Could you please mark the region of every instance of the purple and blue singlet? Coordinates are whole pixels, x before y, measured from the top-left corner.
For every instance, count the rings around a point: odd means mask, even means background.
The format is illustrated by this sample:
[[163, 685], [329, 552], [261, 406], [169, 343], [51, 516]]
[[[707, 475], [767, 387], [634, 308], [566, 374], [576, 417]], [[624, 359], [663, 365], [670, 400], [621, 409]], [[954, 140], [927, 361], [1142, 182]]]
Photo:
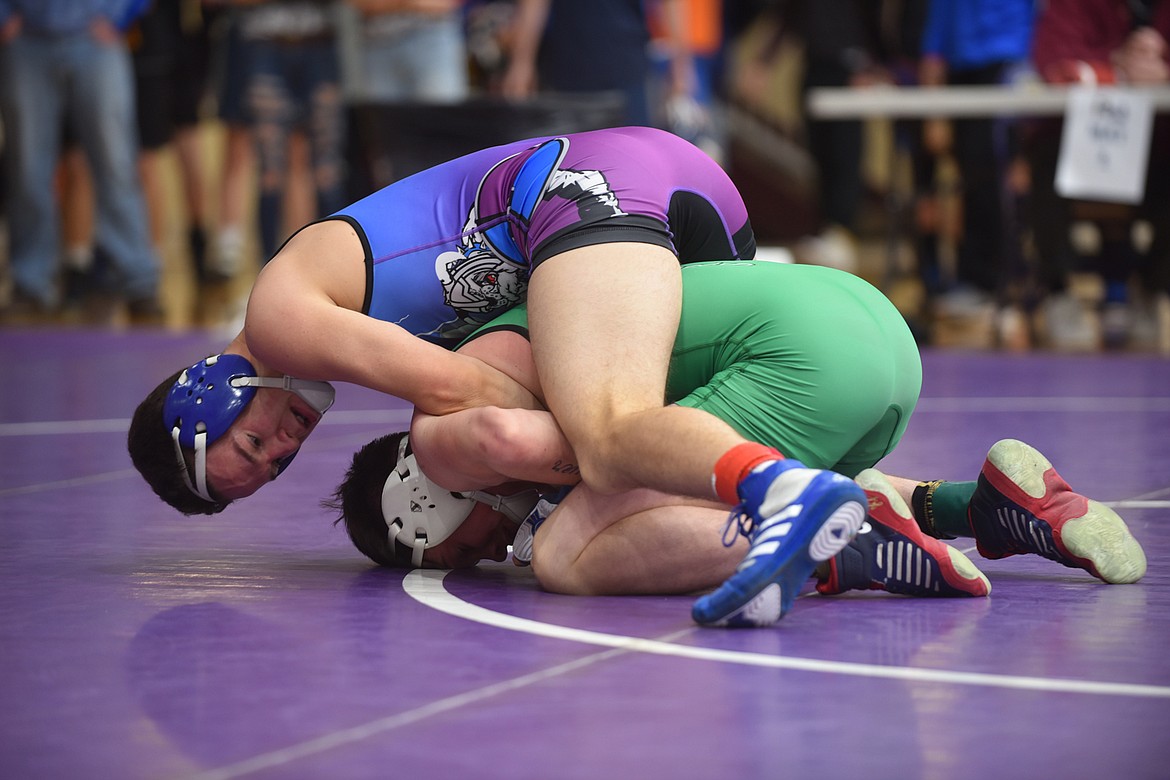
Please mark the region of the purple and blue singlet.
[[677, 136], [652, 128], [628, 127], [522, 141], [470, 154], [396, 182], [330, 216], [350, 222], [363, 241], [367, 268], [367, 287], [363, 313], [401, 326], [424, 339], [452, 349], [475, 328], [525, 299], [529, 275], [540, 262], [564, 251], [593, 244], [619, 242], [650, 243], [673, 250], [681, 262], [752, 258], [756, 246], [743, 200], [725, 172], [706, 154]]

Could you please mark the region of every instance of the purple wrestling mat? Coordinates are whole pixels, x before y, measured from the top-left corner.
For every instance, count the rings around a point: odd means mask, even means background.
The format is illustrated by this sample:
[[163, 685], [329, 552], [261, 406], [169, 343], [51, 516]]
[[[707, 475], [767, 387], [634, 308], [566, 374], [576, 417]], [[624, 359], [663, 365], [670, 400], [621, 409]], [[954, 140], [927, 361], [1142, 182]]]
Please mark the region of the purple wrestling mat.
[[741, 631], [699, 629], [688, 618], [692, 598], [573, 598], [540, 593], [529, 571], [498, 563], [465, 572], [412, 574], [377, 569], [357, 553], [319, 502], [334, 488], [357, 446], [408, 421], [406, 405], [348, 386], [339, 387], [337, 403], [281, 482], [218, 516], [186, 519], [161, 504], [133, 470], [123, 444], [129, 415], [148, 389], [173, 370], [223, 346], [208, 333], [0, 330], [0, 627], [0, 776], [8, 778], [639, 778], [1151, 778], [1170, 777], [1170, 361], [1135, 355], [1077, 357], [926, 353], [923, 401], [899, 450], [881, 465], [887, 472], [927, 478], [974, 479], [989, 446], [1000, 437], [1019, 437], [1042, 450], [1076, 489], [1117, 507], [1147, 552], [1150, 571], [1139, 585], [1112, 586], [1034, 556], [988, 562], [969, 552], [994, 583], [989, 600], [919, 600], [872, 592], [830, 598], [807, 594], [775, 628]]

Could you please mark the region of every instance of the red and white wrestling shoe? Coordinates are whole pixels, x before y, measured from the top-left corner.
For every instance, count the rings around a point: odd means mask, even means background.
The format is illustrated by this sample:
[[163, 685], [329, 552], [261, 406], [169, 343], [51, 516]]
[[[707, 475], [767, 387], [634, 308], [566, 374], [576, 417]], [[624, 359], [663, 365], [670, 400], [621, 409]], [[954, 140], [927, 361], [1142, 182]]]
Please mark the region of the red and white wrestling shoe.
[[996, 443], [989, 452], [969, 506], [968, 517], [980, 554], [991, 560], [1029, 552], [1037, 554], [1072, 568], [1084, 569], [1107, 583], [1134, 583], [1144, 575], [1147, 565], [1144, 551], [1121, 518], [1112, 509], [1073, 491], [1041, 453], [1023, 442], [1006, 438]]
[[865, 490], [868, 500], [867, 520], [855, 538], [830, 560], [828, 575], [816, 585], [818, 593], [832, 595], [851, 590], [880, 590], [903, 595], [935, 597], [987, 596], [992, 588], [989, 581], [962, 551], [922, 533], [905, 502], [884, 475], [875, 469], [867, 469], [856, 476], [855, 481]]

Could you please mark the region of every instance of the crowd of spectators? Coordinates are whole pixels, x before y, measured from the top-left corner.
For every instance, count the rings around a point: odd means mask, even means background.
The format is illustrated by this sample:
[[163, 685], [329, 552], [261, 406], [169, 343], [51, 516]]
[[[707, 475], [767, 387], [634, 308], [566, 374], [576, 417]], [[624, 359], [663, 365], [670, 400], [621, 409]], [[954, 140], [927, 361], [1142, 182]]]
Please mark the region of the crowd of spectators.
[[[0, 264], [0, 323], [56, 322], [92, 297], [114, 302], [133, 324], [209, 324], [205, 311], [217, 290], [239, 289], [296, 227], [338, 209], [346, 199], [349, 106], [356, 102], [462, 104], [482, 96], [524, 102], [543, 95], [616, 95], [627, 123], [659, 125], [689, 137], [723, 163], [734, 145], [720, 108], [728, 102], [761, 100], [770, 83], [760, 75], [793, 49], [801, 67], [790, 87], [798, 96], [819, 85], [863, 89], [875, 85], [1008, 85], [1029, 80], [1054, 84], [1168, 85], [1170, 3], [1157, 0], [837, 0], [611, 0], [588, 4], [564, 0], [0, 0], [0, 117], [3, 123], [2, 212], [8, 245]], [[895, 143], [908, 152], [913, 176], [908, 240], [924, 302], [907, 316], [923, 318], [922, 338], [930, 340], [932, 320], [989, 310], [1028, 330], [1023, 344], [1068, 349], [1170, 347], [1170, 179], [1150, 175], [1140, 204], [1124, 206], [1063, 198], [1053, 188], [1061, 128], [1059, 119], [977, 117], [893, 123]], [[816, 170], [815, 228], [791, 245], [797, 261], [835, 265], [858, 272], [859, 214], [866, 200], [864, 127], [861, 121], [823, 121], [806, 115], [796, 136]], [[161, 285], [174, 217], [165, 208], [168, 152], [174, 152], [181, 205], [181, 283], [195, 290], [180, 313]], [[1149, 170], [1170, 170], [1170, 121], [1158, 116], [1151, 144]], [[949, 236], [939, 225], [938, 197], [945, 188], [961, 206]], [[748, 60], [729, 56], [746, 30], [769, 30]], [[1086, 274], [1096, 286], [1077, 287]], [[219, 141], [207, 146], [208, 127]]]

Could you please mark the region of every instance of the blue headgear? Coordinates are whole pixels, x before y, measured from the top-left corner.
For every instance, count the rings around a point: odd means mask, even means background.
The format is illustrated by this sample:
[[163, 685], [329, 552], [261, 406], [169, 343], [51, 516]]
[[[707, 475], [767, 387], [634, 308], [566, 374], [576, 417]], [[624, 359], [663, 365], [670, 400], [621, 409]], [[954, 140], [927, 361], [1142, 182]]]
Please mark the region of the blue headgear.
[[[333, 404], [335, 389], [327, 382], [295, 379], [291, 377], [258, 377], [252, 363], [239, 354], [224, 354], [207, 358], [183, 371], [166, 397], [163, 407], [164, 423], [171, 431], [177, 457], [184, 480], [191, 491], [205, 500], [213, 502], [206, 485], [206, 448], [228, 430], [254, 396], [257, 388], [266, 387], [284, 389], [295, 393], [319, 414], [323, 415]], [[190, 447], [195, 449], [195, 482], [190, 479], [182, 447]], [[284, 470], [295, 455], [295, 451], [280, 462], [280, 471]]]

